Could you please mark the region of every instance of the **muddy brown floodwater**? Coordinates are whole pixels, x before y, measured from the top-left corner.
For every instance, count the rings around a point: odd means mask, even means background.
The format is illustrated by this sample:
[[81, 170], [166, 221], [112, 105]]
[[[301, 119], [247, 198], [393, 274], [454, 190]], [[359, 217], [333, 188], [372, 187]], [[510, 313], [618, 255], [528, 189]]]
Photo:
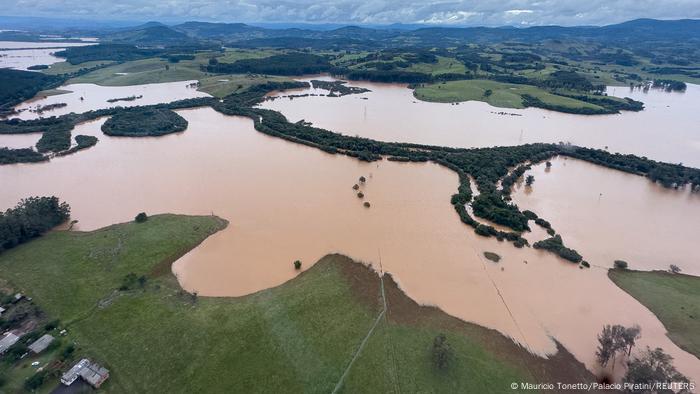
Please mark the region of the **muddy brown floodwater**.
[[[413, 97], [412, 90], [398, 84], [382, 84], [352, 81], [351, 85], [371, 89], [369, 93], [332, 98], [315, 96], [279, 99], [263, 103], [262, 107], [277, 110], [295, 122], [302, 119], [311, 122], [316, 126], [337, 132], [391, 142], [395, 141], [458, 147], [478, 147], [518, 145], [527, 143], [568, 141], [577, 145], [601, 149], [608, 146], [611, 151], [636, 154], [664, 161], [700, 167], [700, 112], [696, 109], [700, 98], [700, 85], [689, 84], [686, 93], [668, 93], [653, 89], [646, 93], [639, 90], [630, 91], [629, 87], [608, 87], [609, 94], [644, 101], [646, 108], [643, 112], [624, 112], [618, 115], [586, 116], [559, 113], [535, 108], [521, 109], [507, 109], [494, 107], [478, 101], [463, 102], [458, 105], [424, 102]], [[318, 89], [302, 89], [278, 94], [320, 94], [328, 92]], [[521, 116], [500, 115], [496, 112], [514, 113]]]
[[55, 63], [64, 61], [65, 59], [55, 56], [54, 53], [62, 50], [67, 47], [93, 45], [95, 43], [83, 43], [73, 42], [69, 43], [53, 42], [24, 42], [0, 41], [0, 68], [10, 68], [22, 70], [27, 70], [28, 67], [35, 65], [50, 65]]
[[579, 251], [589, 263], [612, 268], [614, 260], [626, 260], [631, 268], [641, 270], [668, 269], [670, 264], [678, 265], [686, 273], [700, 276], [700, 269], [696, 241], [700, 228], [700, 193], [692, 193], [688, 190], [667, 189], [644, 178], [612, 170], [575, 159], [558, 157], [551, 161], [553, 166], [548, 170], [543, 162], [524, 174], [535, 176], [535, 183], [530, 187], [525, 186], [521, 179], [514, 188], [513, 199], [521, 209], [530, 209], [551, 222], [554, 229], [561, 233], [567, 245]]
[[[451, 315], [499, 330], [539, 355], [555, 352], [554, 337], [594, 371], [595, 338], [604, 324], [640, 324], [643, 331], [641, 345], [660, 346], [673, 356], [680, 371], [697, 381], [700, 377], [700, 360], [673, 345], [666, 335], [666, 330], [654, 315], [607, 279], [605, 268], [582, 270], [547, 253], [529, 249], [516, 249], [512, 245], [480, 237], [460, 222], [449, 201], [459, 182], [455, 173], [434, 164], [384, 162], [365, 163], [339, 155], [333, 155], [255, 132], [249, 119], [223, 116], [208, 108], [178, 111], [189, 121], [189, 128], [183, 133], [157, 138], [112, 138], [98, 132], [103, 119], [79, 125], [73, 133], [98, 135], [100, 142], [94, 147], [74, 155], [57, 158], [48, 163], [0, 166], [0, 182], [13, 186], [0, 188], [0, 206], [7, 207], [30, 195], [56, 195], [71, 204], [73, 217], [79, 220], [78, 229], [89, 230], [132, 219], [139, 212], [156, 213], [215, 214], [230, 220], [229, 228], [213, 236], [176, 262], [173, 269], [183, 287], [207, 296], [239, 296], [280, 284], [295, 277], [292, 261], [300, 259], [306, 269], [326, 253], [339, 252], [376, 266], [381, 261], [385, 271], [391, 272], [409, 296], [421, 303], [436, 305]], [[372, 208], [366, 209], [351, 187], [362, 174], [368, 179], [362, 189]], [[482, 257], [485, 250], [502, 255], [500, 263], [493, 263]]]
[[[38, 96], [15, 107], [19, 113], [9, 118], [32, 119], [42, 117], [59, 116], [73, 112], [78, 113], [107, 108], [118, 107], [127, 107], [165, 103], [189, 98], [210, 97], [207, 93], [201, 92], [190, 86], [198, 81], [181, 81], [179, 82], [158, 83], [127, 86], [102, 86], [94, 84], [74, 84], [62, 85], [56, 89], [68, 92], [64, 94], [45, 96]], [[39, 114], [30, 110], [39, 107], [63, 102], [66, 106], [47, 111]], [[129, 101], [107, 102], [112, 99], [133, 97], [141, 96], [141, 98]]]

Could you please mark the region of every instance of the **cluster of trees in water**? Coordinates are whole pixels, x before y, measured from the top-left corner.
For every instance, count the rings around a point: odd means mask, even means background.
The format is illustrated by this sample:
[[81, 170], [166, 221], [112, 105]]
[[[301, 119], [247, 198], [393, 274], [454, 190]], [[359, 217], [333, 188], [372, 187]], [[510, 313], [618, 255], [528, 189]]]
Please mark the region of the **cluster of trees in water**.
[[583, 259], [581, 255], [575, 250], [567, 247], [563, 243], [563, 241], [560, 235], [556, 234], [550, 238], [543, 240], [535, 242], [533, 245], [534, 248], [547, 250], [554, 253], [562, 258], [570, 261], [576, 263], [580, 263]]
[[23, 163], [39, 162], [49, 160], [44, 155], [30, 148], [12, 149], [5, 147], [0, 147], [0, 165], [10, 164]]
[[104, 123], [101, 128], [104, 134], [112, 136], [143, 137], [141, 136], [159, 136], [183, 131], [188, 127], [188, 122], [178, 114], [170, 109], [164, 108], [138, 107], [132, 107], [130, 108], [125, 108], [115, 114]]
[[57, 197], [31, 197], [21, 201], [14, 207], [0, 213], [0, 252], [9, 249], [40, 235], [60, 224], [66, 221], [70, 216], [70, 206], [66, 203], [61, 203]]
[[334, 81], [312, 80], [310, 82], [313, 87], [319, 89], [328, 90], [329, 92], [328, 96], [342, 96], [352, 94], [356, 94], [368, 92], [371, 90], [352, 86], [347, 86], [347, 82], [338, 80]]

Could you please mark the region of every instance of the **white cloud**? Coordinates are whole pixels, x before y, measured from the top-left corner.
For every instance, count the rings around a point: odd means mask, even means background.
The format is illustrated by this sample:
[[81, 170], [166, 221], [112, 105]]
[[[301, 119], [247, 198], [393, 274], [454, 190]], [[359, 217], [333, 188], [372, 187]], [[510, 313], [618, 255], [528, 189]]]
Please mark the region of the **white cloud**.
[[535, 11], [527, 9], [514, 9], [512, 10], [506, 10], [505, 13], [509, 15], [515, 15], [515, 16], [523, 14], [531, 14]]
[[523, 24], [544, 25], [609, 24], [642, 17], [666, 19], [689, 18], [700, 18], [699, 0], [512, 0], [148, 0], [1, 0], [3, 15], [59, 17], [74, 17], [98, 19], [153, 20], [169, 21], [206, 20], [237, 22], [308, 22], [347, 23], [421, 23], [463, 25], [486, 25]]

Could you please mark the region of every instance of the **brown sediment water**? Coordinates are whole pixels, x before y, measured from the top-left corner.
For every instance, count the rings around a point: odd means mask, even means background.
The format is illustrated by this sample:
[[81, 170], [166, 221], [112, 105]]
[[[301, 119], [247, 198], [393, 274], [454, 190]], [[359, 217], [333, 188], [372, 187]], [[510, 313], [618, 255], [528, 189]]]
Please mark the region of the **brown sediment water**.
[[64, 61], [65, 59], [55, 56], [54, 53], [62, 50], [68, 47], [77, 46], [94, 45], [94, 43], [80, 43], [42, 42], [24, 42], [0, 41], [0, 68], [10, 68], [22, 70], [27, 70], [28, 67], [35, 65], [50, 65], [55, 63]]
[[644, 178], [609, 169], [571, 158], [557, 157], [551, 161], [553, 166], [548, 170], [544, 163], [535, 166], [523, 176], [534, 175], [535, 181], [531, 188], [520, 182], [515, 185], [512, 197], [521, 209], [529, 209], [551, 222], [554, 229], [561, 233], [566, 244], [580, 252], [592, 264], [612, 268], [614, 260], [626, 260], [631, 268], [641, 270], [668, 269], [670, 264], [678, 265], [686, 274], [700, 275], [700, 265], [696, 242], [700, 227], [700, 193], [689, 191], [687, 187], [681, 190], [667, 189]]
[[32, 148], [38, 141], [42, 135], [41, 133], [26, 133], [22, 134], [0, 134], [0, 148], [5, 147], [13, 149], [26, 148]]
[[[30, 119], [64, 115], [72, 112], [81, 113], [93, 110], [115, 107], [127, 107], [165, 103], [189, 98], [210, 97], [206, 93], [198, 91], [190, 85], [198, 81], [180, 81], [178, 82], [158, 83], [127, 86], [102, 86], [94, 84], [70, 84], [61, 86], [57, 89], [69, 92], [63, 94], [40, 97], [27, 101], [14, 108], [21, 112], [9, 118]], [[44, 112], [40, 114], [30, 110], [56, 103], [64, 103], [68, 105]], [[111, 99], [131, 97], [132, 96], [143, 97], [129, 101], [107, 102]]]
[[[0, 166], [0, 181], [7, 186], [0, 189], [0, 207], [8, 207], [29, 195], [55, 195], [71, 204], [73, 218], [78, 220], [77, 229], [88, 230], [133, 219], [137, 212], [158, 213], [215, 214], [231, 221], [228, 229], [214, 235], [175, 263], [173, 270], [185, 289], [207, 296], [239, 296], [281, 284], [297, 275], [292, 263], [299, 258], [306, 269], [326, 253], [339, 252], [376, 266], [381, 260], [384, 270], [392, 273], [407, 294], [419, 302], [434, 305], [459, 318], [499, 330], [539, 355], [555, 352], [554, 337], [594, 371], [595, 338], [604, 324], [639, 324], [644, 332], [640, 345], [660, 346], [673, 356], [680, 370], [695, 380], [700, 379], [700, 360], [676, 347], [665, 335], [665, 329], [652, 313], [608, 280], [605, 269], [582, 269], [539, 250], [515, 248], [510, 244], [480, 237], [460, 221], [449, 201], [458, 184], [457, 174], [432, 163], [366, 163], [344, 156], [330, 154], [255, 132], [249, 119], [223, 116], [208, 108], [178, 111], [190, 122], [186, 132], [157, 138], [118, 138], [101, 135], [99, 129], [103, 119], [79, 125], [73, 133], [99, 136], [99, 144], [75, 155], [56, 158], [49, 163]], [[366, 177], [363, 200], [358, 198], [352, 187], [361, 175]], [[490, 262], [482, 256], [486, 250], [503, 256], [499, 263]], [[371, 201], [371, 208], [363, 208], [362, 201]]]
[[[700, 112], [696, 108], [700, 98], [700, 85], [689, 84], [686, 93], [669, 93], [652, 88], [648, 93], [626, 87], [608, 87], [608, 93], [615, 96], [630, 97], [644, 102], [646, 109], [640, 112], [626, 112], [616, 115], [585, 116], [559, 113], [535, 108], [521, 109], [506, 109], [493, 107], [486, 103], [474, 101], [464, 102], [458, 105], [424, 102], [413, 97], [412, 90], [403, 85], [354, 82], [350, 85], [368, 88], [372, 92], [333, 98], [314, 96], [279, 99], [263, 103], [262, 107], [277, 110], [294, 122], [303, 119], [319, 127], [349, 135], [356, 135], [389, 142], [395, 141], [458, 147], [510, 146], [528, 143], [568, 141], [577, 145], [602, 149], [607, 146], [611, 152], [631, 153], [663, 161], [700, 167]], [[319, 89], [305, 89], [279, 93], [276, 95], [328, 93]], [[522, 116], [497, 115], [502, 111], [518, 114]]]

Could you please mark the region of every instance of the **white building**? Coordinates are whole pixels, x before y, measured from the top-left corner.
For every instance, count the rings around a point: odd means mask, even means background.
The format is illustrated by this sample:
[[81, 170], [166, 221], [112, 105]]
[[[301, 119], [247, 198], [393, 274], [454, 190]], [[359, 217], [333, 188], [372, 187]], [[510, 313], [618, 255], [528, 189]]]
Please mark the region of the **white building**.
[[12, 333], [6, 333], [0, 340], [0, 355], [4, 354], [7, 350], [19, 340], [19, 336], [16, 335]]

